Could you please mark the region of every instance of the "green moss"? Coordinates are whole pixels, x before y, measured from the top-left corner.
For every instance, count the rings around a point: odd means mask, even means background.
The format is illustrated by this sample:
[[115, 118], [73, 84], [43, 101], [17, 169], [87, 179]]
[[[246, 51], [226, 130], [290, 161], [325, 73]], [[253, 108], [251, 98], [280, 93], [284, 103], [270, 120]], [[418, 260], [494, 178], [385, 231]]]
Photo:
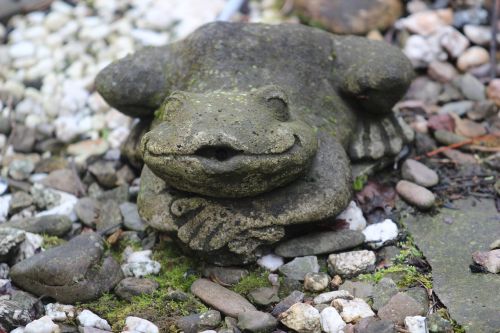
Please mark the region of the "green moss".
[[42, 235], [43, 239], [43, 244], [42, 248], [46, 250], [51, 248], [56, 247], [65, 243], [66, 243], [66, 241], [56, 236], [52, 236], [44, 234]]
[[353, 189], [358, 192], [362, 190], [368, 180], [368, 176], [366, 175], [363, 175], [356, 177], [354, 181], [353, 182]]
[[258, 269], [253, 271], [242, 279], [239, 283], [232, 287], [232, 290], [237, 293], [245, 295], [252, 290], [262, 287], [268, 287], [269, 285], [268, 277], [269, 273], [262, 269]]
[[359, 279], [363, 281], [371, 281], [377, 283], [384, 277], [388, 275], [395, 275], [399, 277], [396, 282], [397, 286], [400, 288], [406, 288], [419, 285], [423, 286], [427, 289], [432, 289], [432, 282], [431, 275], [419, 272], [414, 266], [411, 266], [402, 264], [398, 264], [387, 268], [381, 269], [371, 274], [364, 274], [359, 276]]
[[412, 237], [408, 236], [406, 240], [403, 242], [399, 242], [398, 246], [403, 249], [401, 250], [399, 255], [397, 255], [395, 259], [396, 263], [400, 263], [401, 264], [406, 263], [410, 260], [419, 258], [420, 259], [424, 258], [423, 254], [416, 246]]
[[[120, 299], [112, 293], [105, 294], [95, 301], [77, 305], [82, 309], [88, 309], [103, 317], [112, 325], [113, 331], [121, 331], [124, 325], [126, 317], [131, 315], [140, 317], [149, 320], [157, 325], [161, 332], [175, 331], [174, 322], [177, 317], [207, 311], [207, 308], [192, 296], [185, 301], [172, 301], [167, 294], [172, 290], [188, 291], [191, 284], [200, 276], [192, 269], [198, 265], [193, 259], [183, 256], [173, 243], [162, 241], [153, 251], [153, 259], [161, 262], [161, 272], [156, 276], [147, 276], [159, 283], [159, 288], [153, 293], [149, 295], [142, 295], [134, 297], [131, 302]], [[120, 251], [112, 249], [113, 254], [120, 256]], [[126, 244], [120, 244], [117, 248], [124, 248]]]
[[441, 308], [436, 311], [442, 318], [443, 318], [451, 322], [453, 330], [453, 333], [466, 333], [466, 328], [465, 328], [460, 325], [454, 320], [451, 317], [447, 309], [445, 308]]

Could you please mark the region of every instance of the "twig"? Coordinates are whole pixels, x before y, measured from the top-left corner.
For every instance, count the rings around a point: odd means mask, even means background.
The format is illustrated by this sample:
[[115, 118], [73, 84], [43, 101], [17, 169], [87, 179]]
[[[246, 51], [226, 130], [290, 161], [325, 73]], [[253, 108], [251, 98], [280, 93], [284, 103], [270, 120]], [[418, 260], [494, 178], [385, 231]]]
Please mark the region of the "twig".
[[495, 79], [496, 75], [496, 58], [497, 40], [497, 36], [498, 28], [497, 24], [498, 18], [498, 14], [499, 4], [500, 0], [494, 0], [492, 11], [492, 18], [491, 25], [492, 35], [490, 47], [490, 60], [491, 80]]
[[[492, 134], [486, 134], [488, 135], [480, 136], [463, 141], [446, 146], [441, 147], [429, 152], [424, 155], [427, 157], [431, 157], [443, 152], [447, 150], [458, 148], [467, 145], [471, 144], [475, 142], [480, 141], [491, 138], [496, 137], [496, 135]], [[422, 156], [418, 156], [414, 159], [418, 160], [422, 158]]]

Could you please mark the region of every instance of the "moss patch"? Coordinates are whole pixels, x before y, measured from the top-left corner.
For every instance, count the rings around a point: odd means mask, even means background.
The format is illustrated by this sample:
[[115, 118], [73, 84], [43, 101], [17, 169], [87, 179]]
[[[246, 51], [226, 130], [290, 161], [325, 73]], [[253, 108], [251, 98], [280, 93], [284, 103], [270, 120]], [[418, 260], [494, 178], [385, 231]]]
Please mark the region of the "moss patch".
[[232, 287], [233, 291], [239, 294], [246, 295], [251, 291], [258, 288], [263, 287], [269, 287], [270, 285], [268, 278], [269, 273], [262, 269], [259, 269], [252, 271], [239, 282], [239, 283]]
[[204, 312], [208, 309], [193, 297], [185, 301], [171, 301], [168, 296], [169, 291], [174, 290], [188, 291], [193, 281], [200, 277], [194, 268], [198, 266], [196, 261], [181, 254], [174, 244], [162, 240], [159, 245], [153, 251], [153, 259], [161, 263], [160, 275], [147, 277], [159, 282], [159, 289], [149, 295], [143, 295], [134, 297], [131, 302], [120, 299], [112, 293], [105, 294], [95, 301], [77, 305], [81, 309], [89, 309], [107, 320], [112, 325], [113, 331], [121, 331], [124, 325], [126, 317], [131, 315], [143, 318], [156, 324], [162, 333], [175, 331], [174, 323], [176, 318], [194, 313]]
[[399, 289], [400, 288], [406, 288], [414, 286], [423, 286], [427, 289], [432, 289], [432, 279], [430, 274], [424, 273], [419, 272], [416, 267], [403, 264], [398, 264], [387, 268], [381, 269], [371, 274], [363, 274], [359, 276], [359, 280], [366, 281], [371, 281], [377, 283], [383, 278], [388, 275], [392, 277], [395, 281]]
[[46, 250], [63, 244], [67, 242], [66, 241], [56, 236], [52, 236], [44, 234], [42, 235], [43, 239], [43, 243], [42, 248]]

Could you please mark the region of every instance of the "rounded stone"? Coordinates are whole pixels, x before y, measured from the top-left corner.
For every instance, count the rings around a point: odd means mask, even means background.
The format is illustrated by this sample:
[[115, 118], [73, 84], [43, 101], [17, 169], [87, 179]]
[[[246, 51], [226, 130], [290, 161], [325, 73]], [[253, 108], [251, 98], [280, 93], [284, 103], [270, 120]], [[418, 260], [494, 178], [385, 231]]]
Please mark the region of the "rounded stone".
[[117, 296], [123, 299], [130, 301], [132, 300], [134, 296], [139, 296], [145, 294], [149, 294], [153, 293], [157, 288], [158, 290], [159, 284], [155, 281], [150, 279], [129, 277], [120, 281], [114, 290]]
[[397, 193], [406, 201], [410, 204], [415, 206], [420, 209], [427, 210], [433, 207], [435, 202], [435, 197], [433, 193], [425, 188], [421, 186], [405, 180], [402, 180], [397, 183], [396, 188]]
[[307, 273], [304, 278], [304, 289], [309, 291], [318, 292], [325, 290], [328, 286], [330, 281], [330, 278], [327, 273], [319, 272], [317, 273]]
[[402, 166], [401, 172], [404, 179], [417, 184], [424, 187], [431, 187], [437, 185], [439, 181], [439, 178], [436, 172], [429, 168], [424, 164], [415, 160], [411, 159], [407, 159]]

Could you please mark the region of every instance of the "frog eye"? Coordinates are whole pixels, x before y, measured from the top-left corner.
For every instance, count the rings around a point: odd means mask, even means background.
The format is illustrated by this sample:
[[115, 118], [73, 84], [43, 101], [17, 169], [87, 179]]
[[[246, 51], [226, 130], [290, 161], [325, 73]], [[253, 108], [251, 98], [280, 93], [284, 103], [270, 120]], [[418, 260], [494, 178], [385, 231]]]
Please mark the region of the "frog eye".
[[279, 87], [275, 85], [270, 85], [259, 89], [261, 96], [263, 96], [267, 107], [274, 112], [275, 118], [280, 121], [287, 121], [290, 119], [290, 115], [288, 105], [288, 98], [285, 92]]
[[159, 108], [160, 113], [159, 118], [160, 116], [162, 120], [166, 120], [176, 112], [183, 108], [182, 107], [184, 103], [184, 96], [179, 93], [175, 92], [165, 99], [160, 109]]

